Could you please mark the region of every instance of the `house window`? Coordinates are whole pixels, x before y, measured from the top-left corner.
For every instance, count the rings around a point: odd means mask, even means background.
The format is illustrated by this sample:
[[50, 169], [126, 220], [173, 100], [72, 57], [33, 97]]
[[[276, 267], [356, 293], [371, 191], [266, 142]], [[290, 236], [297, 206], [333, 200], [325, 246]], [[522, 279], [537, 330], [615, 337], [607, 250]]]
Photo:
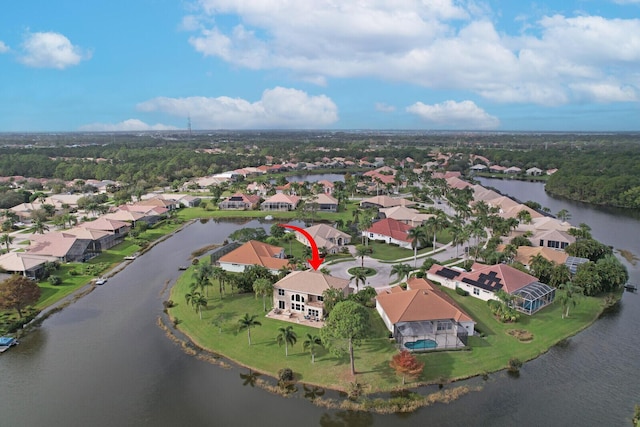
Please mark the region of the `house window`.
[[279, 302], [278, 300], [278, 308], [281, 309], [285, 309], [285, 302], [280, 300]]
[[284, 289], [278, 289], [278, 295], [280, 296], [284, 296], [285, 292]]
[[295, 296], [293, 295], [291, 295], [291, 300], [294, 301], [295, 300]]
[[543, 247], [544, 245], [544, 240], [541, 239], [539, 242], [539, 246]]
[[317, 297], [317, 301], [318, 301], [322, 302], [323, 300], [323, 296], [319, 296]]
[[299, 294], [296, 294], [295, 297], [295, 301], [300, 302], [301, 300], [301, 298]]
[[561, 249], [565, 249], [568, 245], [568, 243], [566, 242], [561, 242]]
[[474, 287], [473, 290], [473, 295], [480, 295], [480, 291], [479, 289]]

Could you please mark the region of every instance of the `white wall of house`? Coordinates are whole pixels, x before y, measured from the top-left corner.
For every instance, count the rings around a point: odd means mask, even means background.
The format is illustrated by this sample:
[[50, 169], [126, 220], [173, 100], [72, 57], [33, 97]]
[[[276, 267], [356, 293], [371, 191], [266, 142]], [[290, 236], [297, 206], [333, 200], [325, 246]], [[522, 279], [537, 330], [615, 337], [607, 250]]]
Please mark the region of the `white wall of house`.
[[497, 298], [493, 292], [482, 289], [466, 283], [455, 280], [446, 279], [444, 277], [429, 273], [427, 273], [427, 279], [440, 283], [441, 285], [451, 289], [455, 289], [458, 287], [469, 292], [469, 295], [482, 300], [487, 301], [491, 299], [497, 300]]
[[394, 329], [393, 325], [388, 317], [382, 307], [376, 299], [376, 309], [386, 326], [389, 331], [393, 333]]
[[239, 264], [224, 262], [219, 262], [220, 267], [226, 271], [240, 273], [244, 272], [246, 265], [244, 264]]
[[378, 241], [382, 241], [388, 244], [395, 244], [399, 246], [404, 248], [411, 249], [411, 242], [408, 242], [397, 240], [389, 236], [384, 235], [376, 233], [371, 233], [363, 230], [362, 235], [369, 238], [369, 239]]

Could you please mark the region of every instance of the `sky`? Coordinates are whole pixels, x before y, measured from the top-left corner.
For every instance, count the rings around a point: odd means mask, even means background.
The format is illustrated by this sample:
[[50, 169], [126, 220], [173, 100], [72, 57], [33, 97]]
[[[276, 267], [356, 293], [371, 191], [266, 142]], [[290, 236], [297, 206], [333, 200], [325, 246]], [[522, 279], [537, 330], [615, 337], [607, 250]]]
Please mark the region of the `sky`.
[[135, 131], [186, 130], [190, 122], [192, 130], [237, 129], [357, 129], [610, 132], [640, 130], [640, 0], [392, 0], [121, 0], [99, 1], [61, 0], [3, 1], [0, 10], [0, 132]]

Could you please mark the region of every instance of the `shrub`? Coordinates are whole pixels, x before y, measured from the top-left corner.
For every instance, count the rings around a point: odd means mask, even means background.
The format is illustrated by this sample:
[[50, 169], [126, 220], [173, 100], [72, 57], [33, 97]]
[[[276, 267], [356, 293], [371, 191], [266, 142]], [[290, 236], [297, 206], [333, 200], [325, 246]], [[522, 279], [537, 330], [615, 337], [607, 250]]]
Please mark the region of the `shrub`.
[[468, 296], [469, 294], [469, 292], [457, 286], [455, 290], [458, 295], [464, 296]]
[[53, 286], [57, 286], [61, 284], [62, 283], [62, 279], [58, 276], [52, 275], [48, 278], [49, 283]]
[[518, 358], [513, 357], [509, 359], [507, 368], [509, 372], [514, 373], [518, 373], [523, 364]]
[[285, 384], [293, 381], [294, 379], [294, 375], [293, 371], [289, 368], [283, 368], [278, 371], [278, 381], [280, 385]]

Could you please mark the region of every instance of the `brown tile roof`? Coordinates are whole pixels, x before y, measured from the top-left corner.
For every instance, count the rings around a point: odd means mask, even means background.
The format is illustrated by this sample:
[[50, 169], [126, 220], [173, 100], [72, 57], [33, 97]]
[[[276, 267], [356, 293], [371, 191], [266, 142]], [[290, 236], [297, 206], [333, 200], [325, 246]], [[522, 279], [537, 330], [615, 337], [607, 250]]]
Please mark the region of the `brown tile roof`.
[[[538, 278], [505, 264], [487, 265], [476, 263], [472, 267], [472, 272], [460, 272], [435, 264], [429, 269], [429, 274], [432, 274], [465, 283], [488, 291], [495, 292], [499, 290], [503, 290], [508, 293], [512, 293], [521, 288], [531, 283], [538, 281]], [[450, 275], [453, 277], [446, 277]]]
[[119, 229], [123, 227], [128, 227], [129, 225], [127, 222], [110, 219], [103, 217], [101, 217], [93, 221], [88, 221], [83, 223], [82, 226], [89, 229], [109, 231], [114, 231]]
[[415, 206], [416, 203], [402, 198], [393, 198], [389, 196], [384, 195], [380, 195], [365, 199], [360, 202], [360, 206], [364, 203], [376, 204], [382, 207], [404, 206], [408, 207]]
[[274, 284], [274, 288], [282, 289], [315, 295], [322, 295], [325, 290], [332, 288], [343, 290], [347, 289], [349, 285], [349, 280], [323, 274], [319, 271], [309, 270], [303, 271], [294, 271], [279, 281]]
[[299, 196], [288, 195], [281, 193], [279, 193], [272, 196], [265, 200], [265, 203], [289, 203], [293, 205], [294, 207], [299, 202], [300, 198]]
[[514, 260], [520, 262], [524, 265], [529, 265], [530, 263], [531, 257], [540, 254], [546, 259], [555, 263], [559, 265], [565, 263], [569, 255], [563, 251], [556, 250], [551, 248], [543, 247], [538, 247], [522, 246], [518, 248], [517, 253]]
[[221, 262], [248, 265], [260, 265], [272, 270], [277, 270], [289, 264], [289, 260], [285, 258], [276, 258], [283, 250], [283, 248], [271, 245], [254, 240], [250, 240], [238, 248], [223, 256], [218, 260]]
[[369, 229], [365, 230], [370, 233], [373, 233], [391, 237], [396, 240], [407, 242], [412, 242], [408, 235], [408, 231], [414, 228], [397, 220], [387, 218], [374, 223]]
[[423, 279], [412, 278], [408, 283], [408, 290], [400, 292], [380, 293], [377, 297], [378, 302], [392, 323], [432, 320], [439, 320], [452, 319], [465, 322], [474, 321], [471, 317], [459, 308], [450, 298]]

